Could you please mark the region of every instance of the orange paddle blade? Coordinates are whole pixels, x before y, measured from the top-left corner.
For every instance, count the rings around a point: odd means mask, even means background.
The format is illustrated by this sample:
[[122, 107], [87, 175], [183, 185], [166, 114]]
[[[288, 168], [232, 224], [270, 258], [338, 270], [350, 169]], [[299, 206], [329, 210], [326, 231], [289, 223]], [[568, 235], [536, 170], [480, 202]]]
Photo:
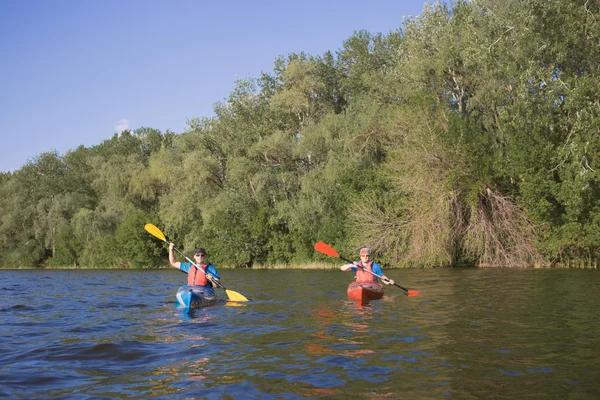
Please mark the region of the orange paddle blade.
[[334, 249], [330, 246], [323, 242], [317, 242], [314, 246], [315, 250], [326, 255], [338, 258], [340, 257], [336, 250]]
[[407, 290], [407, 294], [409, 297], [414, 296], [416, 296], [420, 294], [420, 292], [416, 290]]

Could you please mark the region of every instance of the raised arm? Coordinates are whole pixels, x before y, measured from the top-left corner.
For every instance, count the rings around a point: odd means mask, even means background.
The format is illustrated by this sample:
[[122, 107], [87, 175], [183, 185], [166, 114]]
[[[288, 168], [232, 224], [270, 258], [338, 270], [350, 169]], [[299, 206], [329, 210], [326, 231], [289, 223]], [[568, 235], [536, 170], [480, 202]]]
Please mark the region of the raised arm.
[[173, 242], [172, 244], [171, 242], [169, 245], [169, 263], [174, 267], [180, 269], [181, 263], [175, 260], [175, 257], [173, 252], [174, 246]]

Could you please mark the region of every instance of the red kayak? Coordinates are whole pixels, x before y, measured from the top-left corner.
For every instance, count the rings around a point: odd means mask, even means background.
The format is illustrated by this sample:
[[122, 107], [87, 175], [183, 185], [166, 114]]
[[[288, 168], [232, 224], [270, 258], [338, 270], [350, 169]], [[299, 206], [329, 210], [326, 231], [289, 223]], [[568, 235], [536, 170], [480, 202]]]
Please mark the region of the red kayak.
[[384, 293], [383, 286], [376, 282], [352, 282], [348, 287], [347, 293], [350, 300], [364, 301], [381, 299]]

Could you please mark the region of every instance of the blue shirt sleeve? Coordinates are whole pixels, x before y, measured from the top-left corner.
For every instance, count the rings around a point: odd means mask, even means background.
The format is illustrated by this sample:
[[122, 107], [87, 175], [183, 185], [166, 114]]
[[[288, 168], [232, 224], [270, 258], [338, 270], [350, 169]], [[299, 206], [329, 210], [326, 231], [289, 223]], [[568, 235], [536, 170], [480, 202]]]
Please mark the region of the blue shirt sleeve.
[[208, 264], [206, 268], [207, 273], [209, 273], [213, 275], [216, 279], [220, 279], [220, 277], [216, 269], [212, 264]]
[[180, 270], [185, 272], [188, 273], [189, 273], [190, 268], [192, 265], [191, 263], [187, 262], [180, 262]]
[[374, 262], [372, 265], [372, 269], [374, 273], [379, 275], [383, 275], [383, 271], [380, 265]]

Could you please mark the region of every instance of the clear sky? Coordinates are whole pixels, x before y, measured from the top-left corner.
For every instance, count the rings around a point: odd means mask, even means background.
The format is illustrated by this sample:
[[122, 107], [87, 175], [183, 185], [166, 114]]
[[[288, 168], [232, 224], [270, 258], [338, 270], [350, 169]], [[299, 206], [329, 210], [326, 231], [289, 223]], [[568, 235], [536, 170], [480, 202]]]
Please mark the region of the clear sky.
[[354, 32], [363, 29], [373, 33], [387, 33], [401, 29], [403, 17], [420, 15], [426, 0], [306, 0], [302, 1], [262, 0], [0, 0], [0, 172], [15, 171], [43, 152], [55, 150], [62, 154], [81, 145], [89, 147], [99, 144], [121, 130], [148, 127], [182, 133], [187, 127], [187, 121], [194, 117], [212, 117], [214, 103], [223, 101], [231, 91], [237, 78], [257, 78], [262, 71], [271, 73], [276, 56], [304, 51], [312, 55], [321, 55], [327, 51], [336, 52]]

